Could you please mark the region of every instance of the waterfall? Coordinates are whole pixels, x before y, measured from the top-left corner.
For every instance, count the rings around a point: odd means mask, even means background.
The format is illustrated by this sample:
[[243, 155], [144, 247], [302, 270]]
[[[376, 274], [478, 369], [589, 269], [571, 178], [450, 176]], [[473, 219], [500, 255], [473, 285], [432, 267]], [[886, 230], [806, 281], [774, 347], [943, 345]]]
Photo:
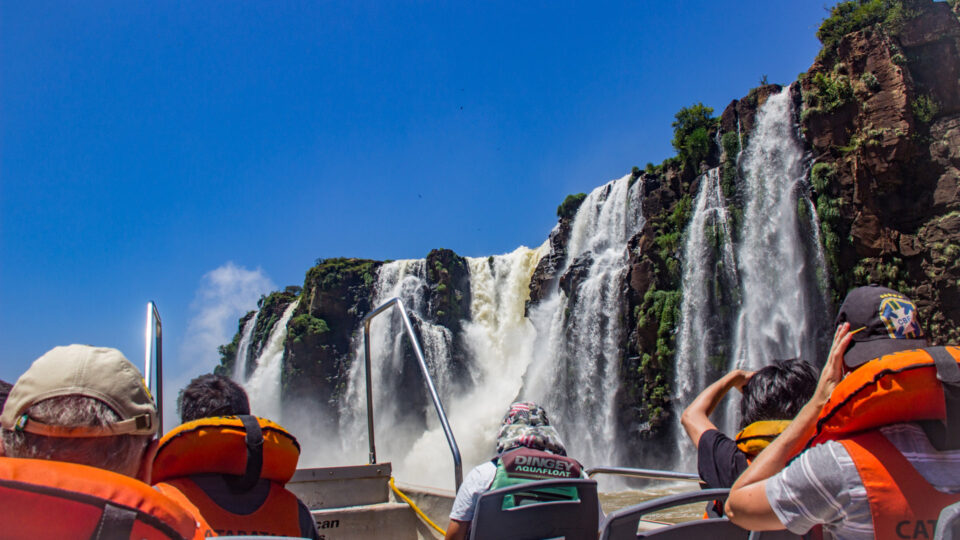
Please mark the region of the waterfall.
[[233, 380], [241, 384], [246, 380], [249, 351], [249, 347], [251, 342], [256, 321], [259, 312], [255, 312], [247, 321], [244, 325], [236, 353], [234, 364]]
[[[523, 377], [533, 357], [533, 349], [536, 332], [532, 324], [524, 316], [525, 305], [529, 297], [529, 283], [539, 260], [548, 247], [546, 243], [537, 250], [521, 247], [508, 254], [479, 258], [468, 258], [471, 296], [470, 320], [464, 322], [464, 343], [470, 358], [468, 380], [461, 392], [440, 392], [466, 469], [491, 458], [495, 451], [495, 438], [501, 418], [511, 403], [520, 396]], [[434, 485], [449, 485], [453, 477], [452, 458], [442, 430], [432, 410], [427, 418], [429, 427], [413, 445], [399, 466], [408, 478], [416, 478], [418, 482], [430, 481]]]
[[249, 397], [252, 414], [281, 422], [281, 382], [285, 342], [287, 334], [287, 324], [298, 304], [299, 299], [290, 304], [285, 310], [282, 316], [275, 324], [271, 330], [269, 338], [258, 359], [256, 368], [244, 385]]
[[[816, 276], [823, 258], [816, 236], [816, 222], [802, 222], [797, 210], [799, 203], [811, 208], [808, 192], [804, 189], [805, 160], [794, 119], [794, 112], [789, 87], [770, 97], [758, 112], [756, 126], [743, 156], [744, 185], [746, 192], [742, 238], [738, 252], [743, 300], [735, 331], [733, 367], [755, 370], [777, 359], [799, 357], [815, 364], [820, 363], [827, 323], [821, 320], [826, 300]], [[814, 220], [815, 212], [807, 212], [807, 220]], [[802, 234], [812, 229], [812, 234]]]
[[535, 360], [526, 378], [528, 396], [542, 402], [566, 440], [569, 453], [582, 461], [599, 465], [618, 464], [615, 404], [624, 335], [625, 305], [625, 281], [628, 264], [627, 242], [644, 224], [640, 186], [628, 175], [596, 189], [586, 197], [574, 218], [563, 272], [578, 277], [569, 294], [559, 290], [553, 292], [531, 311], [530, 316], [539, 333], [534, 349]]
[[[409, 408], [410, 396], [425, 387], [417, 362], [405, 354], [407, 338], [399, 312], [393, 309], [371, 321], [370, 336], [374, 414], [378, 455], [382, 455], [385, 461], [400, 462], [425, 429], [424, 421], [435, 416], [432, 403], [428, 401], [422, 409]], [[429, 286], [426, 280], [426, 260], [397, 260], [383, 265], [378, 271], [373, 305], [378, 306], [394, 297], [399, 297], [413, 320], [417, 322], [418, 332], [427, 365], [438, 391], [443, 395], [452, 385], [450, 362], [453, 336], [449, 329], [429, 323], [426, 319]], [[358, 335], [354, 348], [354, 359], [349, 378], [346, 400], [341, 405], [340, 420], [344, 454], [355, 460], [366, 458], [366, 392], [362, 335]]]
[[[731, 293], [736, 290], [738, 277], [726, 201], [721, 188], [719, 169], [715, 168], [702, 175], [691, 221], [687, 228], [683, 259], [681, 319], [677, 339], [675, 370], [675, 402], [681, 407], [687, 406], [708, 383], [709, 376], [723, 371], [728, 363], [729, 352], [727, 346], [735, 304], [731, 306]], [[678, 413], [674, 445], [680, 450], [676, 467], [689, 470], [695, 467], [695, 453], [679, 423]]]
[[[817, 233], [816, 215], [804, 185], [806, 159], [798, 137], [790, 91], [788, 87], [761, 106], [748, 145], [737, 157], [741, 193], [744, 197], [744, 216], [737, 246], [733, 244], [731, 227], [716, 169], [701, 177], [701, 185], [688, 229], [684, 255], [683, 292], [675, 372], [675, 411], [677, 415], [710, 383], [725, 372], [737, 368], [757, 370], [777, 359], [800, 357], [814, 364], [821, 362], [825, 347], [827, 321], [818, 320], [827, 309], [823, 282], [817, 278], [823, 274], [824, 260]], [[730, 435], [737, 430], [739, 398], [731, 398], [715, 412], [714, 422]], [[680, 451], [673, 466], [690, 470], [695, 466], [695, 452], [678, 422], [674, 441]], [[807, 212], [798, 213], [798, 205], [805, 205]]]

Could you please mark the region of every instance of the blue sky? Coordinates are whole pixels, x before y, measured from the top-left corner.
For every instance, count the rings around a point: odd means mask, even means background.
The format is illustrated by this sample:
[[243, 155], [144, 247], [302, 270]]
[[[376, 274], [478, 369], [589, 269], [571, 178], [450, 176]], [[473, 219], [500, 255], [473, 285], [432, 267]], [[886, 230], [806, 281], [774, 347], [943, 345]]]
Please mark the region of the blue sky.
[[144, 305], [155, 299], [163, 316], [169, 387], [216, 364], [216, 345], [232, 338], [237, 318], [267, 289], [300, 283], [314, 259], [341, 256], [387, 259], [424, 257], [431, 248], [448, 247], [463, 255], [482, 256], [542, 244], [556, 221], [555, 210], [566, 194], [589, 190], [630, 170], [672, 156], [670, 122], [678, 108], [700, 101], [720, 111], [767, 75], [770, 82], [789, 83], [810, 66], [819, 48], [814, 32], [826, 13], [823, 2], [681, 1], [664, 2], [211, 2], [0, 2], [0, 343], [0, 378], [12, 381], [38, 356], [53, 346], [77, 342], [118, 347], [139, 365], [143, 355]]

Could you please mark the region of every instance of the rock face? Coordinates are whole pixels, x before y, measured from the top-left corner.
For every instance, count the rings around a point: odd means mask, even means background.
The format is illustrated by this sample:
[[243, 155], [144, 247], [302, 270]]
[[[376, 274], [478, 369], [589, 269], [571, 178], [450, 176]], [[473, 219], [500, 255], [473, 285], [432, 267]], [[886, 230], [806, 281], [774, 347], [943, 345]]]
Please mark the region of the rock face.
[[292, 398], [309, 397], [305, 402], [317, 404], [317, 410], [310, 412], [319, 415], [334, 416], [340, 399], [345, 391], [351, 362], [353, 334], [363, 318], [372, 308], [373, 286], [377, 269], [381, 263], [372, 260], [338, 258], [321, 260], [307, 272], [300, 298], [300, 302], [290, 321], [285, 346], [285, 359], [282, 377], [284, 395]]
[[[427, 279], [430, 289], [428, 296], [428, 317], [432, 323], [442, 325], [450, 330], [454, 338], [451, 359], [451, 367], [456, 377], [464, 372], [466, 365], [466, 355], [462, 327], [463, 321], [469, 319], [471, 300], [469, 267], [465, 258], [448, 249], [434, 249], [426, 256]], [[416, 374], [417, 386], [422, 387], [420, 375]], [[422, 399], [425, 404], [427, 397], [424, 392]]]
[[938, 343], [955, 342], [960, 338], [957, 314], [958, 295], [954, 251], [960, 249], [960, 237], [951, 232], [949, 215], [960, 207], [957, 164], [960, 103], [960, 23], [945, 2], [916, 1], [905, 20], [871, 26], [842, 36], [834, 49], [826, 48], [801, 81], [804, 96], [803, 133], [816, 159], [811, 180], [817, 193], [817, 206], [834, 280], [834, 299], [841, 300], [847, 289], [873, 281], [905, 292], [916, 301], [931, 340]]
[[466, 260], [449, 249], [435, 249], [428, 254], [426, 260], [427, 280], [431, 288], [429, 296], [429, 316], [436, 322], [456, 332], [460, 330], [462, 320], [469, 318], [471, 301], [469, 277], [469, 270]]
[[530, 285], [530, 298], [527, 303], [526, 309], [528, 314], [530, 308], [545, 298], [548, 292], [558, 284], [559, 274], [563, 267], [567, 256], [566, 247], [572, 227], [573, 217], [561, 217], [557, 225], [551, 232], [549, 238], [550, 252], [540, 260], [533, 274]]

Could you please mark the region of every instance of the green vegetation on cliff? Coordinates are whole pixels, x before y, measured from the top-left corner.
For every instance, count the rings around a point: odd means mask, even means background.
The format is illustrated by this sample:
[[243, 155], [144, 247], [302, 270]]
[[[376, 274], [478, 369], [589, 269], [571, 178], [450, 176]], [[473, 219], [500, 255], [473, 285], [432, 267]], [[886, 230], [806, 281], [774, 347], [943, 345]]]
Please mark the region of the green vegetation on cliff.
[[690, 107], [684, 107], [675, 114], [675, 121], [671, 124], [674, 129], [673, 147], [677, 150], [679, 159], [683, 168], [697, 172], [698, 165], [709, 155], [712, 142], [710, 132], [716, 129], [719, 120], [712, 116], [713, 109], [698, 103]]
[[557, 208], [557, 216], [560, 218], [572, 219], [586, 197], [586, 193], [569, 194]]
[[895, 0], [852, 0], [839, 3], [832, 8], [829, 17], [823, 21], [816, 34], [823, 45], [823, 51], [830, 54], [842, 38], [850, 33], [879, 24], [891, 35], [898, 34], [904, 21], [915, 16], [917, 11], [910, 7], [911, 1]]
[[378, 263], [372, 260], [352, 258], [329, 258], [327, 259], [316, 259], [314, 267], [307, 271], [306, 282], [317, 284], [322, 290], [330, 290], [339, 286], [348, 275], [360, 275], [366, 285], [371, 285], [374, 279], [375, 267]]
[[308, 313], [302, 313], [292, 318], [288, 326], [288, 336], [296, 343], [300, 343], [305, 336], [319, 335], [328, 332], [330, 329], [325, 320], [313, 316]]

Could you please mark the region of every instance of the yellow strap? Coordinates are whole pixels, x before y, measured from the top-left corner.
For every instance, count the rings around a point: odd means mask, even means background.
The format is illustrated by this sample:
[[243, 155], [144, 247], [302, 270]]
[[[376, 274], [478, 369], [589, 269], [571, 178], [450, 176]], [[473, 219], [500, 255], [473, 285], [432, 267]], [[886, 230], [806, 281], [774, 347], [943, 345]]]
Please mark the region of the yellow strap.
[[751, 456], [756, 456], [763, 450], [790, 424], [790, 420], [768, 420], [755, 422], [747, 426], [736, 435], [735, 441], [739, 450], [746, 453]]
[[394, 493], [410, 506], [421, 519], [442, 535], [445, 536], [446, 532], [437, 525], [417, 507], [413, 501], [398, 489], [395, 485], [393, 476], [389, 480], [389, 484]]

